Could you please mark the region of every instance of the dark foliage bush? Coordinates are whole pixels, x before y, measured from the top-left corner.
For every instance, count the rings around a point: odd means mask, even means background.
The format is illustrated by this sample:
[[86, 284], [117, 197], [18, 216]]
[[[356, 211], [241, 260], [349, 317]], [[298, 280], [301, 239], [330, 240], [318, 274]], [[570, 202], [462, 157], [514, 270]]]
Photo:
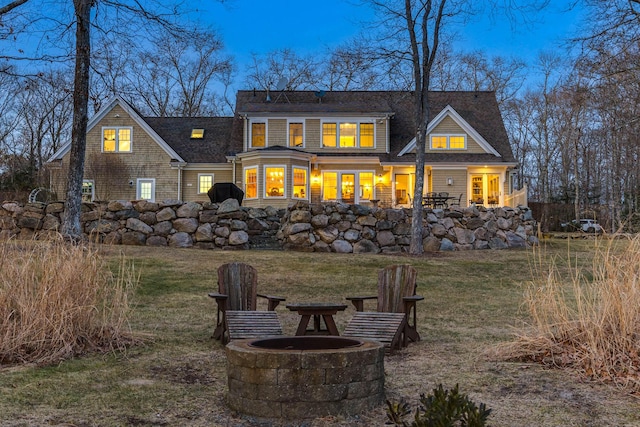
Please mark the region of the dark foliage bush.
[[419, 407], [415, 411], [414, 421], [409, 424], [405, 419], [412, 411], [409, 404], [405, 402], [395, 402], [387, 401], [387, 410], [388, 424], [416, 427], [482, 427], [487, 426], [487, 420], [491, 412], [483, 402], [477, 405], [465, 394], [461, 394], [457, 383], [453, 390], [444, 389], [441, 383], [427, 396], [421, 394]]

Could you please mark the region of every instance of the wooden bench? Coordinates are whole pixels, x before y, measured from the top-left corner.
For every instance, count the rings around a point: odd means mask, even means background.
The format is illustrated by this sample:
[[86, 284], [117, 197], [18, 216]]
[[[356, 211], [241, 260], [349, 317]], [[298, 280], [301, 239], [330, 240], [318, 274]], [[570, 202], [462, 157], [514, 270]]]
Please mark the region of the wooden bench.
[[281, 323], [275, 311], [234, 311], [230, 310], [225, 313], [225, 318], [227, 329], [229, 336], [229, 340], [255, 338], [283, 335]]
[[348, 337], [367, 339], [377, 341], [382, 343], [387, 351], [391, 352], [395, 349], [398, 349], [405, 345], [403, 334], [406, 322], [406, 315], [402, 313], [370, 312], [356, 312], [344, 331], [343, 336]]

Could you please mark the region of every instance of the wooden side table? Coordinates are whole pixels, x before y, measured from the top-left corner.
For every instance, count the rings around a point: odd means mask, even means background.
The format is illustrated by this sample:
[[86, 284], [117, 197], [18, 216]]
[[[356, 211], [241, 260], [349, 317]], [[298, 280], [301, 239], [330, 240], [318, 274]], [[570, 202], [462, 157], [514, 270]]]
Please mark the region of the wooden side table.
[[[319, 303], [294, 303], [285, 305], [289, 310], [297, 312], [301, 317], [295, 336], [308, 335], [331, 335], [338, 336], [339, 334], [333, 316], [339, 311], [345, 311], [347, 304]], [[312, 316], [313, 316], [313, 329], [307, 329]], [[321, 326], [324, 322], [324, 328]]]

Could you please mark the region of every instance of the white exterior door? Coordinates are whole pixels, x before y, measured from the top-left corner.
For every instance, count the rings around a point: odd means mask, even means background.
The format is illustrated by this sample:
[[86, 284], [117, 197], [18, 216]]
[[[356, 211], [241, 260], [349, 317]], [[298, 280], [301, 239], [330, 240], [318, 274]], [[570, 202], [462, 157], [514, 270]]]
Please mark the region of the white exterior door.
[[145, 200], [155, 202], [155, 179], [151, 178], [137, 178], [136, 199], [139, 200]]

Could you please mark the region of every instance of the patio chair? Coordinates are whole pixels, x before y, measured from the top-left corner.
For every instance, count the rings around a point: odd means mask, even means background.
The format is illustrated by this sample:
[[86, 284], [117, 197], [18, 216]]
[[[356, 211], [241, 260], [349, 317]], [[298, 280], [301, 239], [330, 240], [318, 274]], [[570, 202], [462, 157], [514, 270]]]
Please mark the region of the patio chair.
[[461, 193], [457, 199], [457, 201], [455, 198], [451, 201], [450, 206], [461, 206], [461, 200], [463, 196], [463, 193]]
[[[360, 327], [350, 331], [348, 324], [347, 329], [352, 336], [365, 338], [373, 330], [383, 328], [391, 322], [396, 322], [397, 329], [385, 331], [387, 336], [386, 340], [392, 350], [396, 346], [406, 346], [409, 341], [415, 342], [420, 340], [420, 336], [417, 330], [416, 315], [416, 303], [425, 298], [416, 294], [416, 285], [417, 271], [411, 265], [392, 265], [380, 270], [378, 274], [378, 296], [361, 296], [347, 297], [346, 299], [352, 302], [357, 312], [364, 312], [364, 304], [365, 300], [377, 299], [377, 310], [373, 312], [366, 312], [367, 322], [362, 322]], [[395, 321], [388, 314], [390, 313], [400, 313], [402, 316], [395, 316]]]
[[[235, 334], [229, 332], [229, 326], [235, 325], [227, 317], [227, 312], [257, 312], [257, 296], [267, 300], [267, 312], [273, 312], [280, 302], [285, 301], [282, 297], [259, 294], [257, 292], [257, 272], [255, 268], [248, 264], [237, 262], [220, 265], [217, 271], [218, 279], [218, 292], [209, 293], [208, 296], [215, 299], [217, 304], [217, 316], [214, 337], [225, 343]], [[234, 314], [234, 319], [241, 318], [240, 325], [245, 328], [252, 324], [257, 325], [261, 319], [269, 318], [272, 323], [274, 313], [266, 315], [262, 311], [263, 315], [247, 314], [243, 319], [242, 314]], [[274, 334], [278, 331], [274, 329]]]

